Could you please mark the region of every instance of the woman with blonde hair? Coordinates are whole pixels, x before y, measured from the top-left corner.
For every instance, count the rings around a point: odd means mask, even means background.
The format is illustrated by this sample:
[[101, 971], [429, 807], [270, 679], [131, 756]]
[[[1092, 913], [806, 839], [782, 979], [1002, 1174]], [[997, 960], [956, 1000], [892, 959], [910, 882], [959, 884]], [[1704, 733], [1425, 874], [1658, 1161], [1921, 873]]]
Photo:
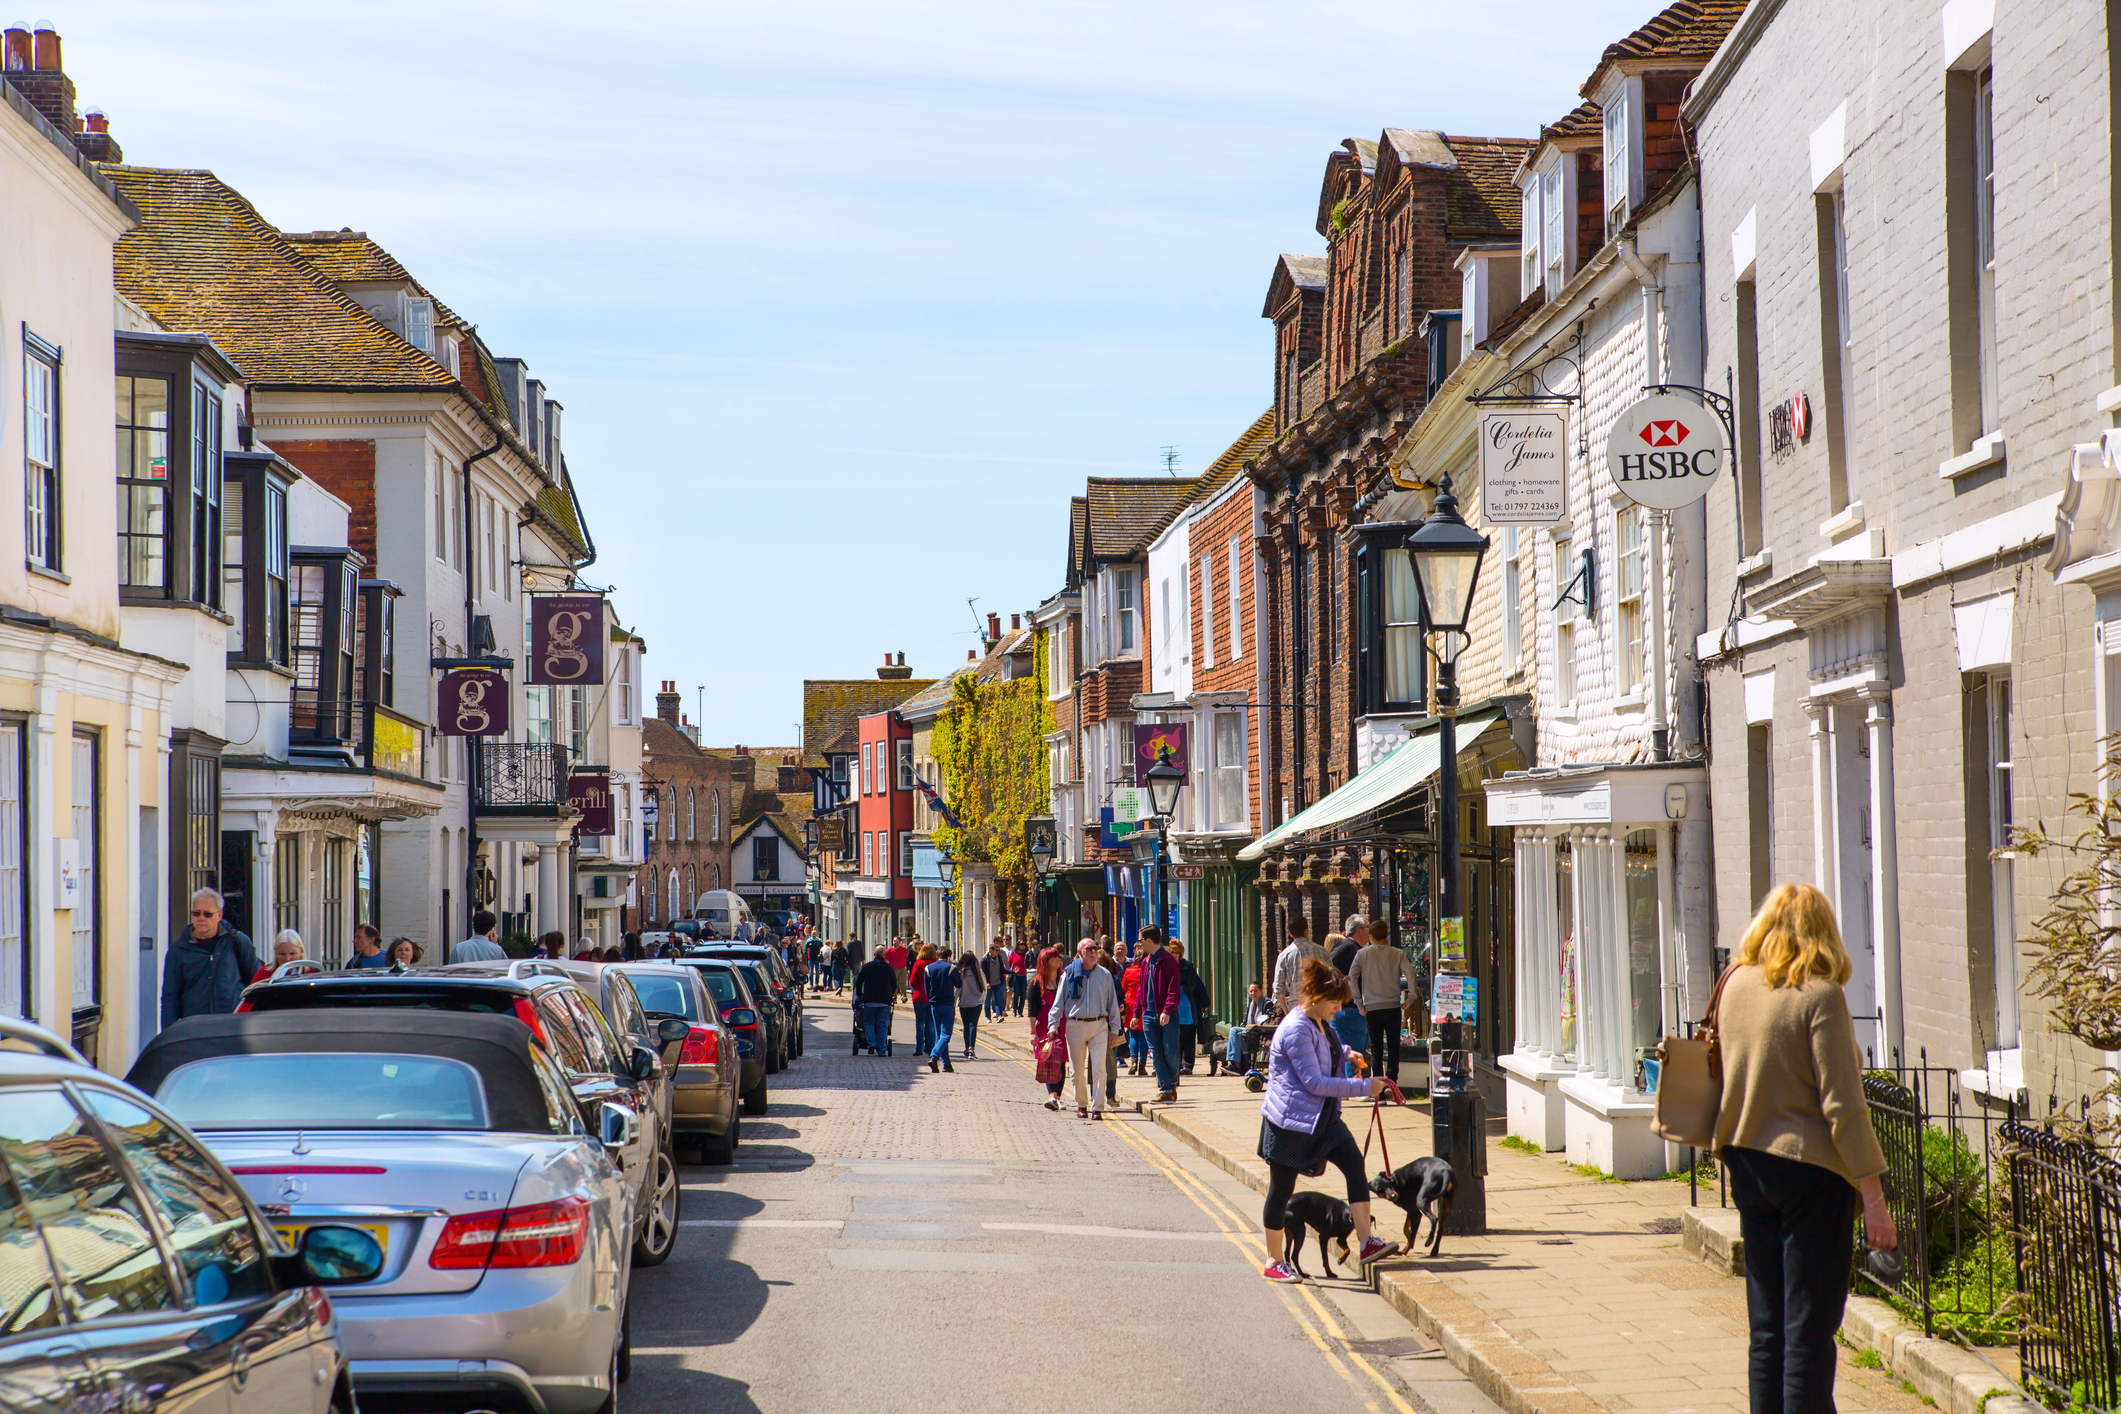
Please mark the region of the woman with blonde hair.
[[1750, 1329], [1750, 1403], [1753, 1414], [1832, 1414], [1836, 1338], [1848, 1294], [1854, 1210], [1860, 1192], [1867, 1245], [1892, 1249], [1898, 1240], [1879, 1177], [1887, 1169], [1862, 1090], [1862, 1063], [1843, 986], [1853, 971], [1828, 898], [1812, 884], [1786, 883], [1773, 890], [1747, 927], [1734, 962], [1719, 983], [1712, 1010], [1724, 1079], [1714, 1142], [1729, 1173], [1744, 1238]]

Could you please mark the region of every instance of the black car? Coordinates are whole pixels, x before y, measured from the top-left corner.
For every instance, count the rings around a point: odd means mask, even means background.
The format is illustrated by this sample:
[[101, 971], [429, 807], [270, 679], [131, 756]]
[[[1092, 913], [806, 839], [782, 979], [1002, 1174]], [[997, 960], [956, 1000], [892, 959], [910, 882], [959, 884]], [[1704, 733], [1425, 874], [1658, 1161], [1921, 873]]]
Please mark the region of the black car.
[[417, 1008], [514, 1016], [529, 1026], [538, 1042], [566, 1073], [587, 1129], [597, 1133], [603, 1106], [615, 1105], [635, 1115], [635, 1138], [622, 1152], [622, 1169], [636, 1183], [638, 1220], [633, 1260], [636, 1266], [655, 1266], [668, 1258], [678, 1233], [681, 1192], [664, 1103], [666, 1065], [675, 1062], [685, 1038], [682, 1026], [664, 1040], [667, 1059], [647, 1047], [626, 1045], [615, 1032], [597, 1002], [556, 962], [529, 960], [500, 964], [465, 964], [451, 968], [302, 973], [254, 983], [245, 992], [238, 1011], [257, 1012], [325, 1007]]
[[745, 1114], [756, 1116], [766, 1114], [768, 1102], [767, 1078], [771, 1035], [771, 1004], [762, 1005], [756, 1000], [749, 984], [735, 962], [696, 956], [678, 960], [677, 964], [692, 967], [701, 975], [723, 1020], [736, 1035], [741, 1064], [741, 1098]]
[[787, 1043], [784, 1054], [790, 1058], [803, 1053], [802, 990], [800, 982], [776, 949], [763, 944], [734, 942], [708, 942], [689, 952], [686, 956], [744, 959], [755, 963], [763, 973], [783, 1013]]
[[383, 1268], [384, 1252], [370, 1232], [336, 1224], [311, 1227], [291, 1253], [225, 1166], [140, 1091], [92, 1068], [56, 1036], [27, 1022], [4, 1019], [0, 1037], [36, 1049], [0, 1051], [0, 1406], [14, 1414], [73, 1414], [86, 1410], [226, 1409], [313, 1410], [328, 1397], [333, 1414], [354, 1414], [354, 1391], [331, 1302], [314, 1288], [370, 1282]]

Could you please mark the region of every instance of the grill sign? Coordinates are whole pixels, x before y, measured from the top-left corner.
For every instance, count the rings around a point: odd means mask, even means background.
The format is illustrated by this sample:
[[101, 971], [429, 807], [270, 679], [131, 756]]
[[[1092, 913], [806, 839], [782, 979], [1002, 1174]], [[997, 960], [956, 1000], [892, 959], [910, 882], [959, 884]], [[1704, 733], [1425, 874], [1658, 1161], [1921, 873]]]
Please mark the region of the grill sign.
[[462, 668], [446, 672], [438, 683], [438, 710], [437, 733], [447, 736], [506, 736], [509, 727], [508, 682], [498, 670], [484, 668]]
[[528, 684], [569, 686], [600, 685], [604, 682], [604, 606], [601, 597], [586, 595], [551, 595], [533, 597], [531, 609], [531, 652], [526, 680]]
[[1483, 410], [1480, 420], [1481, 523], [1485, 526], [1549, 526], [1566, 518], [1566, 415], [1559, 411]]
[[568, 783], [568, 804], [580, 815], [574, 831], [577, 837], [610, 836], [614, 831], [611, 784], [609, 770], [585, 770], [572, 773]]
[[1716, 485], [1730, 457], [1720, 418], [1696, 399], [1676, 394], [1656, 394], [1638, 401], [1620, 414], [1608, 438], [1607, 467], [1617, 488], [1637, 504], [1658, 509], [1675, 509], [1698, 501]]

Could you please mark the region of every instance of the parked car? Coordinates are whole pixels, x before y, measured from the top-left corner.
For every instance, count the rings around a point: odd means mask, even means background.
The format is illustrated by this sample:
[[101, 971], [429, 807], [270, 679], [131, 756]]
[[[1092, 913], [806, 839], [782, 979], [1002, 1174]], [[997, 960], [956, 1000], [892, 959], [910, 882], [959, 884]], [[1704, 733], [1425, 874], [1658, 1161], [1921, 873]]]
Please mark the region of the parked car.
[[784, 1054], [793, 1057], [803, 1052], [802, 1021], [802, 989], [800, 980], [788, 966], [776, 948], [762, 944], [711, 942], [692, 950], [696, 955], [750, 960], [757, 965], [764, 975], [773, 996], [780, 1004], [786, 1024], [784, 1029], [789, 1041]]
[[791, 1059], [786, 1006], [780, 1001], [776, 985], [770, 975], [756, 959], [731, 955], [726, 960], [743, 978], [757, 1005], [757, 1010], [767, 1028], [767, 1068], [770, 1074], [784, 1069]]
[[315, 1288], [371, 1282], [386, 1260], [373, 1235], [358, 1226], [311, 1224], [290, 1249], [230, 1171], [187, 1128], [138, 1090], [94, 1069], [58, 1036], [26, 1021], [0, 1018], [0, 1039], [32, 1048], [0, 1051], [0, 1407], [15, 1414], [228, 1409], [240, 1398], [254, 1409], [355, 1412], [355, 1393], [334, 1304]]
[[736, 1041], [699, 971], [673, 962], [637, 962], [609, 965], [608, 970], [622, 973], [651, 1022], [682, 1021], [687, 1031], [671, 1074], [674, 1102], [672, 1149], [686, 1143], [697, 1149], [700, 1162], [719, 1164], [733, 1163], [741, 1138], [738, 1094], [743, 1063]]
[[[300, 1235], [320, 1224], [355, 1227], [383, 1249], [378, 1271], [335, 1297], [356, 1392], [363, 1401], [541, 1409], [560, 1414], [612, 1411], [630, 1363], [628, 1301], [635, 1190], [618, 1163], [641, 1116], [623, 1103], [603, 1102], [585, 1126], [567, 1076], [514, 1015], [347, 1007], [186, 1018], [161, 1032], [143, 1051], [128, 1078], [197, 1131], [285, 1235]], [[293, 1398], [258, 1402], [260, 1411], [306, 1407]]]
[[[666, 1133], [670, 1130], [674, 1111], [674, 1084], [671, 1074], [689, 1028], [671, 1027], [665, 1035], [659, 1019], [649, 1018], [629, 978], [614, 970], [616, 964], [560, 961], [555, 964], [598, 1004], [605, 1020], [625, 1046], [644, 1048], [657, 1056], [658, 1084], [657, 1118]], [[463, 970], [506, 968], [507, 964], [472, 963], [457, 965]]]
[[504, 963], [473, 963], [444, 968], [307, 974], [272, 978], [248, 987], [238, 1011], [267, 1011], [329, 1007], [429, 1010], [513, 1016], [525, 1024], [565, 1074], [586, 1128], [595, 1133], [603, 1105], [612, 1104], [631, 1111], [638, 1120], [621, 1155], [622, 1167], [636, 1191], [635, 1266], [654, 1266], [668, 1259], [678, 1234], [681, 1191], [662, 1120], [660, 1060], [651, 1049], [621, 1044], [596, 1003], [557, 960], [521, 960]]
[[741, 1064], [741, 1095], [744, 1112], [755, 1117], [766, 1114], [768, 1103], [767, 1074], [771, 1043], [768, 1010], [772, 1003], [756, 1000], [748, 982], [734, 963], [694, 956], [677, 963], [699, 972], [722, 1019], [734, 1035]]

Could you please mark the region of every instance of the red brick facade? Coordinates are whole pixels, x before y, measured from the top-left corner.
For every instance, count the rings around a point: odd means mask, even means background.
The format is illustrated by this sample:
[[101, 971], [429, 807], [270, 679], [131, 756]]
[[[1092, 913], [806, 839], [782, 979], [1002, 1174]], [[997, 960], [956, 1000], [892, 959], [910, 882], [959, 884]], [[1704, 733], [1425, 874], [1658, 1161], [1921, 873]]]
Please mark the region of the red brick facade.
[[372, 574], [377, 566], [375, 490], [376, 443], [369, 439], [279, 440], [270, 447], [313, 481], [349, 506], [349, 545], [365, 558]]
[[[674, 918], [689, 917], [700, 892], [728, 886], [730, 879], [730, 835], [742, 788], [734, 781], [728, 757], [702, 749], [687, 736], [679, 710], [680, 696], [667, 680], [657, 698], [657, 715], [643, 721], [643, 772], [658, 800], [659, 820], [645, 836], [644, 864], [637, 877], [638, 918], [644, 928], [664, 928]], [[676, 910], [672, 910], [672, 874], [676, 876]]]

